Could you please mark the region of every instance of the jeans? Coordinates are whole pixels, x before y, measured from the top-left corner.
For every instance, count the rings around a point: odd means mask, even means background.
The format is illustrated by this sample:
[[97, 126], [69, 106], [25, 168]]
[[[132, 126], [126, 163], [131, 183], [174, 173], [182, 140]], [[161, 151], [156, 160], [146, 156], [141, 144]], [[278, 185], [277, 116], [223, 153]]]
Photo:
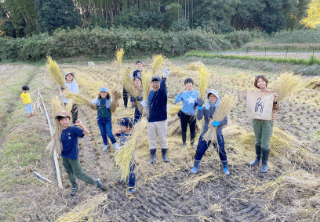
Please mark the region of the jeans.
[[32, 107], [31, 102], [30, 104], [26, 104], [25, 106], [26, 110], [26, 114], [28, 114], [32, 113]]
[[142, 115], [143, 114], [139, 111], [138, 107], [135, 107], [134, 120], [134, 124], [136, 124], [140, 119]]
[[181, 121], [182, 135], [182, 139], [184, 144], [186, 143], [186, 139], [187, 135], [186, 136], [187, 131], [187, 127], [189, 124], [191, 140], [191, 144], [195, 143], [194, 142], [196, 126], [196, 116], [190, 116], [182, 112], [181, 113], [180, 119]]
[[134, 187], [135, 185], [135, 176], [134, 171], [135, 165], [133, 162], [130, 167], [129, 180], [129, 184], [128, 182], [129, 187]]
[[[211, 144], [211, 140], [207, 143], [204, 139], [203, 141], [203, 135], [201, 135], [199, 139], [197, 150], [195, 156], [195, 160], [201, 160], [206, 151], [210, 145]], [[222, 163], [223, 164], [227, 164], [227, 156], [225, 151], [223, 135], [217, 135], [218, 145], [219, 143], [219, 148], [217, 148], [217, 144], [215, 143], [213, 144], [219, 154], [220, 159]]]
[[109, 117], [105, 118], [99, 117], [97, 121], [99, 127], [101, 132], [101, 135], [103, 139], [104, 145], [108, 145], [108, 141], [107, 136], [109, 137], [112, 143], [112, 144], [116, 143], [116, 140], [113, 134], [112, 133], [112, 125], [111, 118]]
[[123, 86], [123, 96], [124, 106], [127, 107], [128, 99], [128, 93]]

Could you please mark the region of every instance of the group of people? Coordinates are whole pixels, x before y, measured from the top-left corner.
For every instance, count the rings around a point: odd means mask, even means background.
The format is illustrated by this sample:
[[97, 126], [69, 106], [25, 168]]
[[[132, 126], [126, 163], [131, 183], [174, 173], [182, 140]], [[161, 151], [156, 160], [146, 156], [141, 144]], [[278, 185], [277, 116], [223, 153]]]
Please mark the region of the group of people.
[[[163, 77], [153, 76], [150, 83], [151, 90], [148, 99], [142, 101], [142, 83], [141, 79], [142, 71], [142, 61], [137, 61], [137, 65], [138, 69], [133, 73], [132, 77], [139, 96], [136, 98], [131, 97], [132, 104], [135, 108], [134, 119], [126, 117], [119, 122], [120, 128], [112, 134], [112, 123], [111, 118], [116, 106], [112, 106], [112, 99], [106, 87], [101, 88], [97, 99], [93, 100], [90, 107], [97, 110], [97, 122], [100, 129], [104, 144], [104, 151], [109, 150], [108, 137], [111, 141], [115, 150], [119, 150], [119, 146], [115, 137], [119, 137], [120, 146], [124, 145], [134, 130], [134, 126], [139, 120], [143, 114], [141, 110], [138, 106], [139, 102], [148, 111], [146, 115], [148, 122], [148, 133], [150, 156], [150, 163], [153, 164], [156, 160], [157, 140], [159, 140], [162, 156], [164, 162], [170, 162], [167, 153], [168, 149], [167, 132], [167, 92], [166, 81], [169, 75], [168, 69], [163, 69]], [[216, 128], [217, 134], [217, 143], [213, 142], [214, 147], [217, 149], [223, 168], [224, 175], [229, 175], [228, 163], [225, 148], [222, 127], [228, 123], [227, 115], [222, 121], [213, 120], [213, 116], [219, 105], [220, 99], [218, 92], [213, 89], [209, 90], [205, 98], [208, 101], [204, 104], [204, 98], [199, 98], [199, 92], [193, 89], [194, 83], [193, 78], [186, 78], [184, 82], [185, 88], [181, 89], [175, 99], [175, 103], [182, 101], [182, 108], [178, 114], [181, 120], [182, 138], [182, 147], [186, 147], [187, 129], [188, 125], [190, 129], [190, 139], [191, 147], [195, 149], [196, 121], [204, 118], [204, 125], [197, 146], [196, 153], [194, 159], [194, 166], [191, 170], [192, 174], [198, 173], [201, 159], [212, 142], [204, 140], [204, 134], [209, 130], [209, 124]], [[75, 178], [81, 179], [90, 184], [96, 184], [97, 187], [103, 190], [105, 189], [99, 179], [94, 180], [82, 171], [78, 158], [78, 137], [82, 137], [89, 132], [77, 117], [77, 105], [74, 104], [70, 115], [64, 111], [55, 117], [64, 128], [61, 135], [63, 164], [68, 174], [72, 186], [71, 195], [75, 195], [78, 187]], [[256, 159], [249, 164], [252, 166], [259, 164], [262, 158], [262, 163], [261, 172], [266, 173], [268, 169], [267, 163], [270, 148], [269, 145], [273, 129], [273, 120], [264, 120], [252, 119], [255, 138]], [[260, 92], [271, 93], [267, 87], [268, 83], [268, 79], [264, 76], [257, 76], [255, 80], [254, 85]], [[75, 82], [75, 74], [70, 72], [65, 73], [66, 86], [70, 91], [78, 93], [78, 86]], [[134, 163], [132, 163], [130, 169], [130, 173], [127, 181], [118, 180], [125, 183], [129, 181], [129, 186], [128, 193], [132, 193], [136, 190], [135, 185]], [[273, 113], [280, 108], [277, 100], [277, 94], [274, 92]], [[123, 99], [126, 108], [129, 95], [126, 94], [124, 89]], [[74, 126], [70, 125], [72, 119]], [[65, 99], [63, 103], [69, 103]], [[29, 108], [26, 106], [27, 114]]]

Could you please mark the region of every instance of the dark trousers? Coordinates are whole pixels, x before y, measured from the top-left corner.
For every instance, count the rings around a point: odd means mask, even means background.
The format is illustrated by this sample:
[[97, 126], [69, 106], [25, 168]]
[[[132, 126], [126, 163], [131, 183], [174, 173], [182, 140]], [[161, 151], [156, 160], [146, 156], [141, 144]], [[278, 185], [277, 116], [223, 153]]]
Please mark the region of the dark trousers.
[[134, 171], [135, 165], [133, 162], [133, 165], [132, 163], [130, 167], [129, 180], [129, 184], [128, 182], [129, 187], [134, 187], [135, 185], [135, 175]]
[[[203, 135], [201, 135], [199, 139], [197, 150], [195, 156], [195, 160], [201, 160], [206, 151], [210, 145], [211, 144], [211, 140], [207, 143], [204, 139], [203, 141]], [[227, 164], [227, 156], [225, 151], [223, 135], [217, 135], [218, 145], [219, 143], [219, 148], [217, 148], [217, 144], [215, 143], [213, 144], [219, 154], [220, 159], [222, 163], [223, 164]]]
[[76, 178], [77, 178], [84, 181], [89, 184], [94, 185], [95, 183], [95, 181], [83, 171], [80, 164], [79, 159], [71, 159], [62, 157], [63, 166], [68, 174], [68, 177], [72, 185], [72, 187], [77, 187]]
[[101, 118], [102, 117], [98, 118], [97, 122], [101, 132], [101, 135], [103, 139], [104, 145], [108, 145], [108, 141], [107, 136], [109, 137], [113, 145], [115, 142], [116, 144], [116, 140], [112, 132], [112, 126], [111, 117]]
[[195, 143], [194, 142], [195, 135], [196, 131], [196, 116], [190, 116], [182, 112], [181, 113], [180, 118], [181, 122], [182, 134], [182, 139], [183, 143], [186, 143], [186, 139], [187, 135], [186, 136], [187, 131], [187, 127], [189, 124], [191, 140], [191, 144]]
[[134, 119], [134, 124], [136, 124], [140, 119], [142, 115], [143, 114], [139, 111], [138, 107], [135, 108]]
[[[71, 111], [73, 124], [75, 124], [77, 119], [78, 119], [78, 105], [77, 104], [73, 104], [72, 107]], [[64, 103], [65, 106], [68, 104]]]
[[123, 96], [124, 106], [127, 107], [128, 99], [128, 93], [123, 86]]

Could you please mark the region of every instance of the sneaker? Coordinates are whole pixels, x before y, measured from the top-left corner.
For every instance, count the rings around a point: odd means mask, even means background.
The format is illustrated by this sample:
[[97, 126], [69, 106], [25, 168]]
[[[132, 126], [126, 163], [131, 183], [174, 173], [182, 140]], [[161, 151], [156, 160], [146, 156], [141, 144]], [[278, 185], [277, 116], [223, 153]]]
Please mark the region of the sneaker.
[[116, 143], [112, 144], [114, 145], [114, 149], [117, 151], [119, 149], [119, 145]]
[[196, 149], [196, 147], [192, 142], [191, 147], [194, 149]]
[[228, 165], [224, 165], [223, 168], [224, 174], [226, 175], [230, 175], [229, 168], [228, 170]]
[[99, 178], [96, 180], [96, 187], [102, 189], [100, 190], [105, 191], [105, 189]]
[[136, 187], [130, 187], [127, 192], [130, 194], [131, 194], [136, 191]]
[[75, 196], [78, 189], [78, 187], [72, 187], [70, 195], [73, 196]]
[[186, 143], [183, 143], [181, 147], [183, 148], [186, 147]]
[[105, 145], [103, 149], [103, 150], [105, 153], [108, 149], [109, 145]]

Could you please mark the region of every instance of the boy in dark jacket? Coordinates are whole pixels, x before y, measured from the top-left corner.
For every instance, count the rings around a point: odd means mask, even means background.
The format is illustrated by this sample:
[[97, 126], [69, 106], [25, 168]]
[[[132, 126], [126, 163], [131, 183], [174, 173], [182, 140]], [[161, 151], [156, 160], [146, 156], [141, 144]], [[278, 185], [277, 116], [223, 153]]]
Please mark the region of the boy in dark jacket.
[[[218, 92], [214, 90], [210, 90], [207, 95], [208, 99], [205, 107], [202, 107], [204, 103], [203, 99], [198, 99], [198, 106], [197, 119], [200, 120], [204, 117], [205, 118], [205, 122], [203, 127], [203, 131], [199, 139], [197, 150], [195, 155], [194, 166], [190, 173], [194, 174], [197, 173], [201, 159], [210, 145], [211, 141], [206, 142], [203, 138], [204, 135], [208, 130], [210, 120], [212, 120], [214, 112], [215, 112], [219, 104], [220, 100]], [[227, 156], [225, 151], [223, 135], [222, 134], [222, 128], [228, 121], [226, 116], [221, 122], [213, 121], [213, 126], [217, 128], [217, 140], [219, 145], [218, 149], [216, 143], [214, 143], [214, 147], [217, 148], [223, 167], [223, 170], [226, 175], [230, 174], [228, 169], [227, 160]]]
[[158, 76], [153, 76], [150, 84], [152, 89], [150, 93], [147, 101], [145, 100], [141, 103], [143, 107], [149, 106], [148, 129], [149, 146], [151, 157], [150, 163], [155, 163], [155, 157], [157, 145], [157, 138], [159, 135], [159, 142], [162, 149], [163, 162], [170, 162], [166, 155], [168, 149], [167, 134], [167, 94], [166, 79], [169, 74], [168, 68], [164, 69], [163, 76], [161, 80]]

